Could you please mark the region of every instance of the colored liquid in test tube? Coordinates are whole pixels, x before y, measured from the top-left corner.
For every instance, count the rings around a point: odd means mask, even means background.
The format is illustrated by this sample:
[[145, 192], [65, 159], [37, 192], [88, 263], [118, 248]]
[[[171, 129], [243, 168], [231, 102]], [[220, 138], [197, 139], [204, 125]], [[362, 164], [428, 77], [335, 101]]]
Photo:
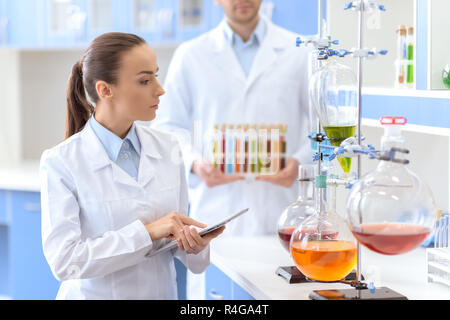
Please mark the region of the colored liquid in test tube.
[[221, 136], [219, 132], [219, 129], [217, 124], [214, 125], [213, 142], [213, 154], [214, 168], [219, 168], [220, 156], [221, 151], [220, 146], [221, 140]]
[[277, 125], [272, 126], [271, 135], [271, 165], [270, 172], [274, 174], [277, 174], [279, 170], [280, 160], [280, 146], [279, 148], [280, 143], [279, 138], [280, 140], [280, 131]]
[[244, 127], [244, 138], [243, 136], [244, 144], [244, 159], [243, 172], [246, 173], [249, 171], [249, 134], [248, 130], [249, 128], [248, 124], [245, 124]]
[[267, 126], [267, 142], [266, 157], [264, 163], [264, 169], [265, 173], [272, 173], [271, 170], [271, 142], [272, 144], [271, 138], [271, 134], [272, 126], [273, 125], [269, 124]]
[[220, 169], [222, 173], [225, 173], [225, 163], [226, 157], [225, 159], [226, 153], [226, 125], [224, 124], [222, 124], [221, 129], [221, 146], [220, 165]]
[[280, 131], [280, 170], [284, 169], [286, 166], [286, 148], [287, 148], [286, 144], [286, 140], [287, 124], [284, 123], [280, 125], [281, 130]]
[[252, 173], [257, 173], [258, 171], [257, 167], [258, 159], [258, 136], [257, 131], [256, 124], [252, 124], [249, 133], [249, 139], [250, 153], [249, 157], [250, 171]]
[[236, 151], [235, 164], [235, 173], [237, 174], [243, 172], [243, 168], [244, 160], [243, 158], [244, 154], [244, 141], [242, 131], [242, 125], [238, 124], [236, 127], [235, 136]]
[[234, 174], [235, 172], [235, 137], [234, 126], [233, 124], [229, 124], [226, 130], [226, 145], [227, 143], [226, 150], [227, 150], [226, 157], [226, 174]]
[[264, 123], [259, 125], [258, 134], [258, 165], [258, 173], [264, 173], [266, 172], [265, 168], [266, 166], [267, 152], [267, 130]]

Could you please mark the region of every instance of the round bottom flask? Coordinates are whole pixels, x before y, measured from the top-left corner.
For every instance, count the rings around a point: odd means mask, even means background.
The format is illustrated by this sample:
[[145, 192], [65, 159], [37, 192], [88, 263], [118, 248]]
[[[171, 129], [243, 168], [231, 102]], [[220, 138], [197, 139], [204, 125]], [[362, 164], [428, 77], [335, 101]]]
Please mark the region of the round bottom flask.
[[313, 166], [305, 166], [299, 165], [299, 197], [292, 203], [284, 209], [278, 220], [278, 233], [280, 242], [284, 249], [286, 249], [289, 253], [289, 248], [291, 237], [296, 227], [306, 218], [314, 213], [313, 189], [313, 184], [314, 170]]
[[353, 270], [357, 262], [357, 246], [345, 220], [335, 213], [325, 210], [326, 192], [326, 176], [316, 176], [316, 206], [314, 214], [307, 218], [297, 226], [291, 238], [290, 247], [291, 256], [295, 264], [301, 273], [305, 275], [308, 279], [327, 282], [336, 281], [343, 279]]
[[[427, 185], [401, 162], [400, 155], [396, 152], [394, 161], [380, 161], [376, 169], [368, 173], [353, 185], [347, 204], [348, 221], [355, 237], [362, 245], [375, 252], [387, 255], [394, 255], [406, 253], [421, 245], [428, 236], [434, 224], [436, 212], [435, 203], [431, 192]], [[401, 135], [401, 126], [406, 123], [406, 119], [401, 117], [383, 117], [381, 122], [385, 128], [385, 132], [381, 142], [381, 149], [390, 152], [389, 150], [403, 150], [403, 139]]]

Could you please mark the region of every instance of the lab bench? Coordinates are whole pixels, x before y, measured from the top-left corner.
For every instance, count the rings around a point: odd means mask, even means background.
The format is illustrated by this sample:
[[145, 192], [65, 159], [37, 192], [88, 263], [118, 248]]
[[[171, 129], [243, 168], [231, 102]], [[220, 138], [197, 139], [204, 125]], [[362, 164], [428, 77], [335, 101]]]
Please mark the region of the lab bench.
[[[309, 299], [309, 294], [314, 290], [341, 289], [350, 289], [348, 285], [337, 283], [321, 283], [313, 282], [290, 284], [275, 273], [278, 266], [289, 266], [294, 265], [289, 253], [283, 249], [276, 235], [272, 236], [250, 237], [224, 237], [213, 240], [211, 247], [211, 266], [207, 269], [206, 280], [206, 294], [208, 299], [232, 299], [229, 287], [230, 282], [242, 289], [244, 296], [259, 300], [304, 300]], [[427, 271], [426, 252], [425, 248], [420, 247], [408, 253], [396, 256], [386, 256], [375, 253], [363, 248], [361, 249], [362, 275], [370, 275], [377, 287], [387, 287], [413, 300], [431, 299], [433, 300], [450, 299], [450, 288], [441, 284], [427, 282]]]

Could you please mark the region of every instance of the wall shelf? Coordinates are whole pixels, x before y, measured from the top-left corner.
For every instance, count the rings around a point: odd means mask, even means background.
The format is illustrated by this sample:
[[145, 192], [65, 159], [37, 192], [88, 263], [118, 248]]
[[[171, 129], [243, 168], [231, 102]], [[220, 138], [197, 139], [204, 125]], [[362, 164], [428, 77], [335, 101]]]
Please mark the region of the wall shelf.
[[367, 87], [362, 89], [362, 95], [375, 95], [388, 96], [407, 97], [430, 98], [446, 99], [450, 99], [450, 90], [426, 90], [404, 89], [398, 89], [378, 87]]

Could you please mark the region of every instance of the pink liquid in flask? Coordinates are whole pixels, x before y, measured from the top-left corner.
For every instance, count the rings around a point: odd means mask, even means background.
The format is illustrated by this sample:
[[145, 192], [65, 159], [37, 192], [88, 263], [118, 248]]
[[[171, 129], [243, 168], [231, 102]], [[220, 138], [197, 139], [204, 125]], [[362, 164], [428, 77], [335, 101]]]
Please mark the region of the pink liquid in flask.
[[352, 230], [353, 234], [358, 240], [362, 244], [368, 248], [376, 252], [387, 255], [395, 255], [405, 253], [414, 249], [420, 245], [428, 236], [430, 232], [430, 229], [422, 226], [398, 223], [392, 223], [390, 224], [370, 224], [362, 225]]

